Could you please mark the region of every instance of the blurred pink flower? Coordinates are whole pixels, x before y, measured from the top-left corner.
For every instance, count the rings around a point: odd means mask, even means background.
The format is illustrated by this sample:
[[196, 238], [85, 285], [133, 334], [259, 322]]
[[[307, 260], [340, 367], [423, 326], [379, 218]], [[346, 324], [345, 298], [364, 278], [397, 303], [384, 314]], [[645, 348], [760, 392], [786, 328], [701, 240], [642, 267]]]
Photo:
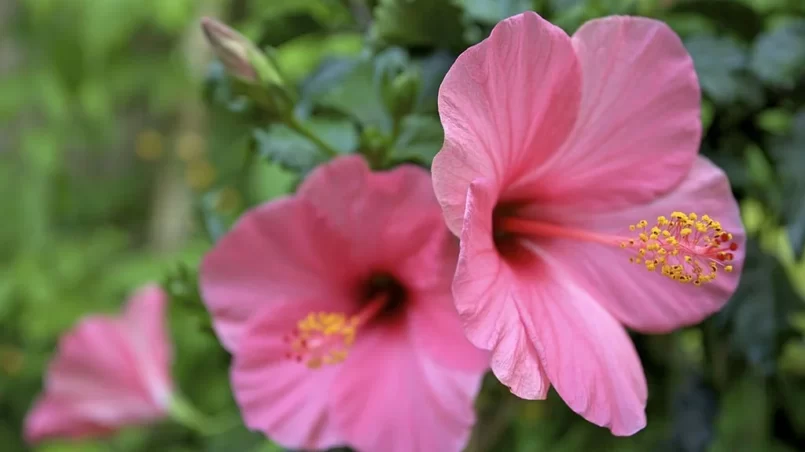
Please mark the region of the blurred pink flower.
[[474, 420], [473, 401], [488, 363], [488, 355], [472, 346], [464, 336], [449, 290], [457, 247], [443, 223], [426, 170], [407, 165], [388, 172], [372, 173], [360, 157], [342, 157], [312, 172], [294, 196], [276, 200], [248, 212], [203, 261], [200, 278], [203, 297], [213, 317], [214, 326], [224, 346], [234, 354], [231, 382], [245, 421], [251, 429], [260, 430], [287, 448], [321, 449], [344, 444], [366, 452], [460, 451], [467, 440]]
[[518, 396], [530, 399], [544, 399], [551, 383], [573, 410], [617, 435], [631, 435], [645, 426], [646, 383], [640, 361], [623, 325], [643, 332], [664, 332], [699, 321], [720, 308], [736, 289], [743, 260], [744, 233], [736, 204], [724, 173], [697, 153], [700, 139], [700, 90], [692, 62], [678, 37], [663, 23], [645, 18], [613, 17], [589, 21], [571, 37], [534, 13], [525, 13], [500, 22], [486, 40], [462, 53], [440, 87], [439, 109], [445, 132], [445, 144], [433, 163], [433, 184], [449, 228], [461, 238], [460, 254], [452, 291], [469, 339], [480, 348], [492, 351], [491, 367], [496, 376]]
[[170, 375], [171, 347], [165, 331], [165, 313], [166, 295], [158, 285], [148, 285], [132, 295], [122, 317], [94, 316], [84, 319], [77, 327], [62, 338], [56, 355], [48, 370], [43, 394], [35, 403], [25, 421], [25, 437], [31, 443], [53, 438], [77, 438], [106, 435], [126, 426], [149, 423], [166, 417], [172, 391], [172, 384]]

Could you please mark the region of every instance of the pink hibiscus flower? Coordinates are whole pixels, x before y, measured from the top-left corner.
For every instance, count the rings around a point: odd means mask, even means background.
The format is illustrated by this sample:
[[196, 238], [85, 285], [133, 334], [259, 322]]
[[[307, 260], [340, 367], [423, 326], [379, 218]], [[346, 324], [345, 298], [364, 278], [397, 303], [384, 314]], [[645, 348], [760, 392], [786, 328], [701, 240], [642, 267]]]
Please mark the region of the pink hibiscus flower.
[[445, 144], [433, 163], [433, 183], [449, 229], [461, 238], [460, 255], [453, 285], [455, 301], [469, 339], [480, 348], [492, 351], [491, 366], [494, 374], [520, 398], [543, 399], [551, 384], [574, 411], [617, 435], [631, 435], [645, 426], [646, 382], [639, 359], [623, 325], [644, 332], [663, 332], [698, 322], [721, 307], [736, 288], [742, 264], [744, 236], [738, 209], [724, 173], [697, 153], [700, 137], [700, 92], [693, 65], [679, 38], [663, 23], [643, 18], [615, 17], [589, 21], [571, 37], [533, 13], [525, 13], [500, 22], [486, 40], [464, 52], [447, 74], [439, 93], [439, 109], [445, 132]]
[[456, 244], [445, 227], [426, 170], [406, 165], [389, 172], [372, 173], [360, 157], [343, 157], [313, 171], [294, 196], [276, 200], [248, 212], [205, 258], [200, 275], [201, 290], [223, 345], [233, 353], [232, 386], [246, 423], [288, 448], [320, 449], [345, 444], [366, 452], [459, 451], [466, 442], [474, 419], [473, 402], [489, 358], [465, 339], [450, 293], [451, 276], [455, 266]]
[[35, 403], [25, 420], [25, 436], [30, 443], [52, 438], [81, 438], [107, 435], [123, 427], [154, 422], [166, 417], [172, 393], [172, 383], [170, 375], [171, 347], [165, 331], [164, 312], [167, 296], [158, 285], [150, 285], [141, 289], [132, 296], [123, 315], [119, 317], [98, 316], [88, 317], [61, 339], [57, 353], [48, 370], [44, 393]]

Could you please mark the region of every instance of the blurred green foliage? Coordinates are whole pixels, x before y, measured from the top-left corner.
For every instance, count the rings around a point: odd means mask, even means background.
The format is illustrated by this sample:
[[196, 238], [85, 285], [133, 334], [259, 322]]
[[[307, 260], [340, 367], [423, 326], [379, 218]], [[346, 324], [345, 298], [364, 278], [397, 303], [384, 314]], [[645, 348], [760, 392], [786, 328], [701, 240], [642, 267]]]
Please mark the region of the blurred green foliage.
[[[443, 139], [435, 107], [439, 83], [459, 52], [484, 38], [498, 20], [531, 8], [571, 33], [586, 20], [612, 14], [637, 14], [665, 20], [679, 33], [694, 59], [703, 91], [704, 152], [728, 172], [750, 235], [749, 253], [740, 288], [724, 311], [697, 326], [663, 336], [633, 335], [649, 380], [648, 428], [631, 438], [615, 438], [571, 413], [554, 394], [545, 402], [520, 402], [490, 377], [478, 401], [479, 421], [468, 451], [616, 451], [792, 451], [805, 449], [805, 176], [805, 4], [800, 0], [237, 0], [17, 0], [0, 4], [0, 193], [5, 216], [0, 228], [0, 443], [3, 451], [27, 450], [20, 436], [22, 418], [41, 387], [41, 376], [59, 336], [86, 313], [115, 311], [135, 286], [149, 280], [162, 281], [172, 295], [170, 330], [178, 352], [173, 374], [184, 393], [206, 413], [237, 417], [227, 382], [228, 357], [215, 340], [196, 290], [196, 269], [201, 256], [246, 208], [293, 189], [300, 177], [322, 160], [313, 141], [265, 110], [230, 79], [202, 42], [197, 22], [205, 14], [223, 19], [272, 53], [298, 102], [294, 111], [302, 127], [340, 153], [363, 152], [378, 169], [409, 161], [427, 167]], [[205, 438], [167, 422], [152, 428], [128, 430], [108, 440], [48, 444], [35, 450], [54, 452], [91, 451], [279, 451], [277, 447], [240, 426]]]

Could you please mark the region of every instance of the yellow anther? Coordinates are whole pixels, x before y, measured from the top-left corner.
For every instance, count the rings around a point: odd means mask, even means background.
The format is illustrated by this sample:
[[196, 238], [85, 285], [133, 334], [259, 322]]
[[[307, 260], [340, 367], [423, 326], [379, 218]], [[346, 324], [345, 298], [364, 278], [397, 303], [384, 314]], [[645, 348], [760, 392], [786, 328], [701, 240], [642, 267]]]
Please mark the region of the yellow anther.
[[701, 216], [694, 212], [688, 213], [675, 211], [668, 217], [658, 215], [656, 224], [650, 225], [643, 219], [635, 225], [630, 225], [629, 229], [638, 232], [637, 236], [625, 242], [620, 242], [621, 248], [635, 249], [636, 253], [628, 261], [635, 263], [643, 263], [648, 271], [653, 271], [660, 267], [662, 275], [683, 284], [691, 283], [698, 286], [714, 281], [720, 268], [727, 272], [733, 271], [732, 261], [738, 246], [730, 233], [723, 231], [721, 224], [705, 214]]
[[353, 317], [348, 317], [340, 313], [315, 312], [309, 314], [297, 323], [295, 330], [285, 338], [289, 346], [288, 359], [303, 362], [311, 369], [317, 369], [324, 365], [340, 363], [346, 359], [348, 349], [354, 342], [356, 337], [358, 320]]

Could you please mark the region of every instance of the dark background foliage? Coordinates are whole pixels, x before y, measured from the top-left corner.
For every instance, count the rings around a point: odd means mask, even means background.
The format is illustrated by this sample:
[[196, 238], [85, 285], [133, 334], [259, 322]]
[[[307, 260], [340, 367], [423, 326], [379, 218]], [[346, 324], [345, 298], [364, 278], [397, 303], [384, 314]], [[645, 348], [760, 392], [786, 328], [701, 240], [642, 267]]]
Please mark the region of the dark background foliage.
[[[161, 280], [172, 294], [170, 329], [178, 351], [173, 373], [184, 393], [205, 412], [236, 416], [226, 377], [228, 357], [216, 343], [195, 288], [196, 270], [200, 257], [246, 208], [293, 189], [302, 174], [323, 160], [312, 142], [277, 120], [277, 115], [238, 90], [209, 52], [197, 27], [200, 16], [216, 16], [236, 27], [273, 55], [297, 98], [296, 111], [306, 129], [341, 153], [364, 152], [378, 168], [410, 161], [427, 167], [443, 140], [435, 105], [439, 82], [459, 52], [484, 38], [499, 19], [531, 8], [571, 33], [587, 19], [613, 14], [637, 14], [665, 20], [680, 34], [694, 59], [703, 91], [704, 152], [728, 172], [750, 236], [746, 268], [738, 291], [723, 311], [697, 326], [662, 336], [633, 335], [649, 379], [648, 428], [631, 438], [615, 438], [571, 413], [553, 393], [546, 402], [520, 402], [489, 377], [477, 402], [479, 419], [468, 451], [792, 451], [805, 449], [805, 262], [805, 4], [800, 0], [237, 0], [14, 0], [0, 4], [0, 201], [4, 215], [0, 227], [0, 442], [2, 451], [27, 450], [20, 437], [22, 418], [41, 386], [41, 376], [59, 335], [87, 313], [116, 311], [128, 291], [146, 280]], [[278, 447], [239, 426], [204, 437], [167, 422], [150, 428], [130, 429], [106, 441], [47, 444], [36, 451], [279, 451]]]

